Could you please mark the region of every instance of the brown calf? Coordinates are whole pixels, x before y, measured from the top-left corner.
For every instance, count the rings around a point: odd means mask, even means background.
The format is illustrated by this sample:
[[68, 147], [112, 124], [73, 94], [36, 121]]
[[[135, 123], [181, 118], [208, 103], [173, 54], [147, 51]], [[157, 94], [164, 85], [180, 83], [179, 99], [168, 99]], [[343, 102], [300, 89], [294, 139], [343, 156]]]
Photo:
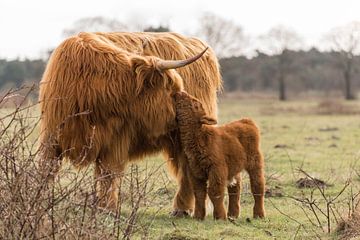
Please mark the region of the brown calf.
[[224, 198], [225, 188], [227, 187], [229, 196], [228, 217], [239, 217], [240, 205], [241, 171], [246, 170], [250, 177], [251, 189], [255, 202], [253, 210], [253, 216], [262, 218], [265, 216], [264, 205], [264, 187], [265, 183], [264, 174], [264, 164], [263, 157], [259, 148], [259, 141], [260, 139], [259, 130], [255, 124], [251, 119], [244, 119], [227, 124], [219, 127], [210, 126], [217, 123], [215, 120], [207, 116], [201, 103], [195, 98], [184, 92], [179, 92], [175, 94], [175, 100], [177, 119], [180, 132], [181, 144], [188, 159], [189, 175], [190, 181], [195, 194], [195, 210], [194, 217], [198, 219], [204, 219], [206, 213], [205, 202], [207, 192], [214, 206], [214, 219], [227, 219], [227, 214], [224, 205]]

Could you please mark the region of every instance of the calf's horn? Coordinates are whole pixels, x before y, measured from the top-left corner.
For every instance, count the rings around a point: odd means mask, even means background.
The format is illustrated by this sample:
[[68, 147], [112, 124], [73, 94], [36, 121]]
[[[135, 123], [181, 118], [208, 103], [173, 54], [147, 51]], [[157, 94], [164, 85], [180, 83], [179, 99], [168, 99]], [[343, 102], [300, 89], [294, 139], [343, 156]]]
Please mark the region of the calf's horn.
[[178, 68], [183, 67], [196, 61], [197, 60], [207, 51], [208, 47], [206, 47], [202, 52], [190, 58], [183, 60], [159, 60], [157, 63], [157, 68], [160, 70], [174, 69]]

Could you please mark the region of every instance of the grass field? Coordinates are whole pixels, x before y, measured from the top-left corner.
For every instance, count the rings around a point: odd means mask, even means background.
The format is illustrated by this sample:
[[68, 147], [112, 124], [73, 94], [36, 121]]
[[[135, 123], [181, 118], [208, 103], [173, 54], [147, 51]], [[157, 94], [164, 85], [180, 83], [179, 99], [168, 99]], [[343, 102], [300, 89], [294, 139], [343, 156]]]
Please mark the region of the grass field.
[[[170, 179], [165, 162], [161, 156], [155, 156], [139, 162], [136, 169], [140, 171], [140, 180], [145, 192], [141, 199], [136, 217], [131, 217], [131, 211], [134, 207], [133, 193], [142, 189], [133, 190], [136, 184], [129, 176], [134, 173], [135, 167], [129, 167], [124, 183], [122, 194], [124, 201], [121, 214], [125, 218], [134, 220], [134, 225], [132, 239], [170, 239], [174, 240], [215, 239], [320, 239], [337, 238], [335, 230], [338, 221], [347, 217], [349, 206], [353, 205], [350, 198], [360, 191], [360, 125], [358, 109], [360, 109], [360, 101], [344, 102], [340, 100], [335, 102], [299, 101], [279, 102], [275, 100], [267, 99], [256, 100], [252, 99], [222, 99], [219, 103], [219, 119], [221, 124], [244, 117], [251, 117], [257, 122], [261, 129], [262, 135], [261, 148], [265, 158], [267, 185], [270, 196], [265, 199], [265, 203], [267, 216], [264, 220], [252, 219], [252, 209], [253, 201], [249, 188], [247, 174], [243, 173], [243, 189], [241, 199], [241, 213], [240, 218], [233, 221], [216, 221], [212, 219], [211, 206], [209, 206], [207, 218], [203, 221], [198, 221], [191, 218], [176, 219], [169, 215], [172, 209], [172, 201], [177, 189], [176, 183]], [[330, 219], [331, 234], [328, 234], [328, 222], [326, 208], [326, 201], [317, 188], [299, 189], [296, 185], [297, 180], [306, 176], [299, 170], [301, 169], [311, 176], [325, 181], [329, 186], [325, 188], [324, 195], [329, 200], [339, 195], [331, 206]], [[108, 226], [110, 233], [116, 219], [110, 215], [104, 215], [97, 218], [98, 223]], [[312, 197], [313, 206], [319, 219], [305, 206], [298, 202]], [[85, 215], [86, 206], [78, 209], [75, 205], [70, 215], [83, 211]], [[63, 186], [73, 181], [63, 177], [61, 181]], [[67, 219], [63, 224], [76, 224]], [[36, 140], [38, 134], [36, 130], [32, 135]], [[55, 208], [62, 212], [63, 204]], [[349, 184], [341, 194], [341, 191], [348, 182]], [[358, 195], [353, 201], [359, 200]], [[79, 222], [80, 217], [74, 219]]]
[[[310, 197], [311, 189], [300, 189], [296, 187], [296, 181], [305, 175], [299, 172], [300, 168], [312, 176], [323, 180], [332, 186], [325, 188], [325, 193], [329, 197], [335, 197], [344, 186], [347, 180], [351, 179], [351, 184], [337, 200], [335, 207], [344, 218], [347, 214], [346, 210], [350, 190], [359, 191], [360, 185], [360, 165], [359, 161], [360, 129], [359, 115], [351, 114], [330, 106], [320, 107], [317, 101], [301, 102], [280, 102], [273, 100], [245, 100], [223, 99], [219, 105], [219, 112], [220, 124], [243, 117], [251, 117], [258, 123], [262, 132], [262, 150], [265, 157], [267, 183], [267, 187], [275, 191], [274, 196], [265, 199], [267, 217], [263, 220], [252, 220], [252, 198], [249, 194], [249, 184], [246, 174], [243, 174], [243, 190], [241, 202], [242, 209], [240, 218], [234, 222], [213, 221], [210, 211], [205, 221], [201, 222], [191, 219], [176, 219], [168, 216], [171, 209], [171, 199], [177, 187], [171, 182], [167, 187], [170, 193], [166, 203], [160, 193], [158, 199], [163, 205], [151, 224], [150, 239], [298, 239], [329, 238], [336, 237], [335, 233], [327, 234], [327, 219], [319, 214], [322, 229], [313, 225], [305, 214], [303, 208], [313, 222], [317, 223], [315, 216], [295, 200], [293, 198]], [[325, 211], [326, 205], [324, 200], [319, 191], [315, 188], [313, 197], [317, 200], [319, 207]], [[360, 107], [359, 102], [341, 103], [342, 108], [355, 109]], [[147, 161], [141, 162], [140, 166], [147, 164], [162, 164], [163, 160], [159, 158], [152, 158]], [[336, 220], [331, 216], [331, 228], [333, 232], [336, 227]], [[329, 115], [319, 114], [327, 110], [333, 114]], [[148, 210], [149, 218], [152, 210]]]

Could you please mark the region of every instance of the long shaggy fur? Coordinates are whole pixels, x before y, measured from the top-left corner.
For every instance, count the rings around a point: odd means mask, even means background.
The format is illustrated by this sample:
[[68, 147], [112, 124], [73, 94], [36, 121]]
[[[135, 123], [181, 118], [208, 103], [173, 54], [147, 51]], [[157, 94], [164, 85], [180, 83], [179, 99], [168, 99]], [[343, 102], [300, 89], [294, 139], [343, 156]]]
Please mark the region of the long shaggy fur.
[[184, 150], [189, 162], [190, 181], [194, 190], [195, 196], [195, 210], [194, 217], [198, 219], [204, 219], [205, 215], [205, 201], [207, 192], [214, 206], [214, 219], [226, 219], [227, 215], [225, 210], [223, 201], [225, 188], [228, 187], [229, 198], [228, 215], [232, 217], [238, 217], [240, 209], [240, 171], [245, 170], [249, 173], [251, 185], [251, 189], [254, 196], [255, 202], [253, 211], [254, 217], [264, 217], [265, 213], [264, 208], [264, 184], [265, 186], [263, 157], [260, 150], [260, 137], [259, 130], [255, 124], [251, 119], [242, 119], [219, 127], [211, 126], [217, 122], [207, 115], [200, 101], [183, 92], [175, 93], [175, 102], [181, 141]]
[[[200, 99], [209, 115], [216, 117], [217, 113], [216, 100], [216, 92], [222, 86], [217, 60], [212, 50], [208, 50], [199, 60], [185, 67], [175, 70], [159, 71], [156, 64], [158, 59], [173, 60], [185, 59], [195, 55], [205, 48], [205, 44], [196, 38], [186, 38], [176, 33], [81, 33], [67, 39], [56, 48], [49, 61], [40, 85], [40, 98], [42, 116], [41, 127], [42, 161], [48, 164], [56, 159], [67, 158], [76, 166], [81, 167], [96, 162], [96, 175], [122, 172], [128, 162], [165, 149], [171, 161], [170, 166], [181, 184], [183, 174], [181, 168], [182, 155], [176, 132], [175, 112], [171, 96], [174, 92], [184, 89]], [[101, 189], [107, 202], [116, 201], [115, 192], [116, 185], [114, 179], [110, 179]], [[191, 204], [191, 196], [182, 196], [181, 189], [178, 198], [188, 202], [180, 206], [175, 202], [175, 207], [186, 210]]]

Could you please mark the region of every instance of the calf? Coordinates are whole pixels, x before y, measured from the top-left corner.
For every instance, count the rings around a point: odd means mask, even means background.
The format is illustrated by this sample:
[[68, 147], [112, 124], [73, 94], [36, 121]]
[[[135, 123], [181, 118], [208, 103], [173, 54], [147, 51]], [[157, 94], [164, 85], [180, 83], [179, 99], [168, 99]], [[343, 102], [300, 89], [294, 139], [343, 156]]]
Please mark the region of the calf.
[[218, 127], [210, 125], [217, 124], [215, 120], [206, 115], [205, 111], [200, 101], [184, 92], [177, 92], [174, 96], [175, 100], [176, 112], [182, 147], [188, 159], [189, 176], [195, 195], [195, 208], [194, 217], [197, 219], [204, 219], [206, 212], [205, 202], [207, 193], [214, 206], [214, 212], [213, 214], [215, 219], [227, 219], [227, 214], [224, 205], [224, 197], [225, 189], [227, 186], [229, 196], [228, 217], [239, 217], [240, 207], [241, 170], [246, 170], [250, 178], [251, 189], [255, 202], [253, 210], [253, 216], [262, 218], [265, 216], [264, 205], [264, 187], [265, 183], [264, 174], [264, 164], [263, 157], [259, 149], [260, 141], [259, 129], [251, 119], [243, 119]]

